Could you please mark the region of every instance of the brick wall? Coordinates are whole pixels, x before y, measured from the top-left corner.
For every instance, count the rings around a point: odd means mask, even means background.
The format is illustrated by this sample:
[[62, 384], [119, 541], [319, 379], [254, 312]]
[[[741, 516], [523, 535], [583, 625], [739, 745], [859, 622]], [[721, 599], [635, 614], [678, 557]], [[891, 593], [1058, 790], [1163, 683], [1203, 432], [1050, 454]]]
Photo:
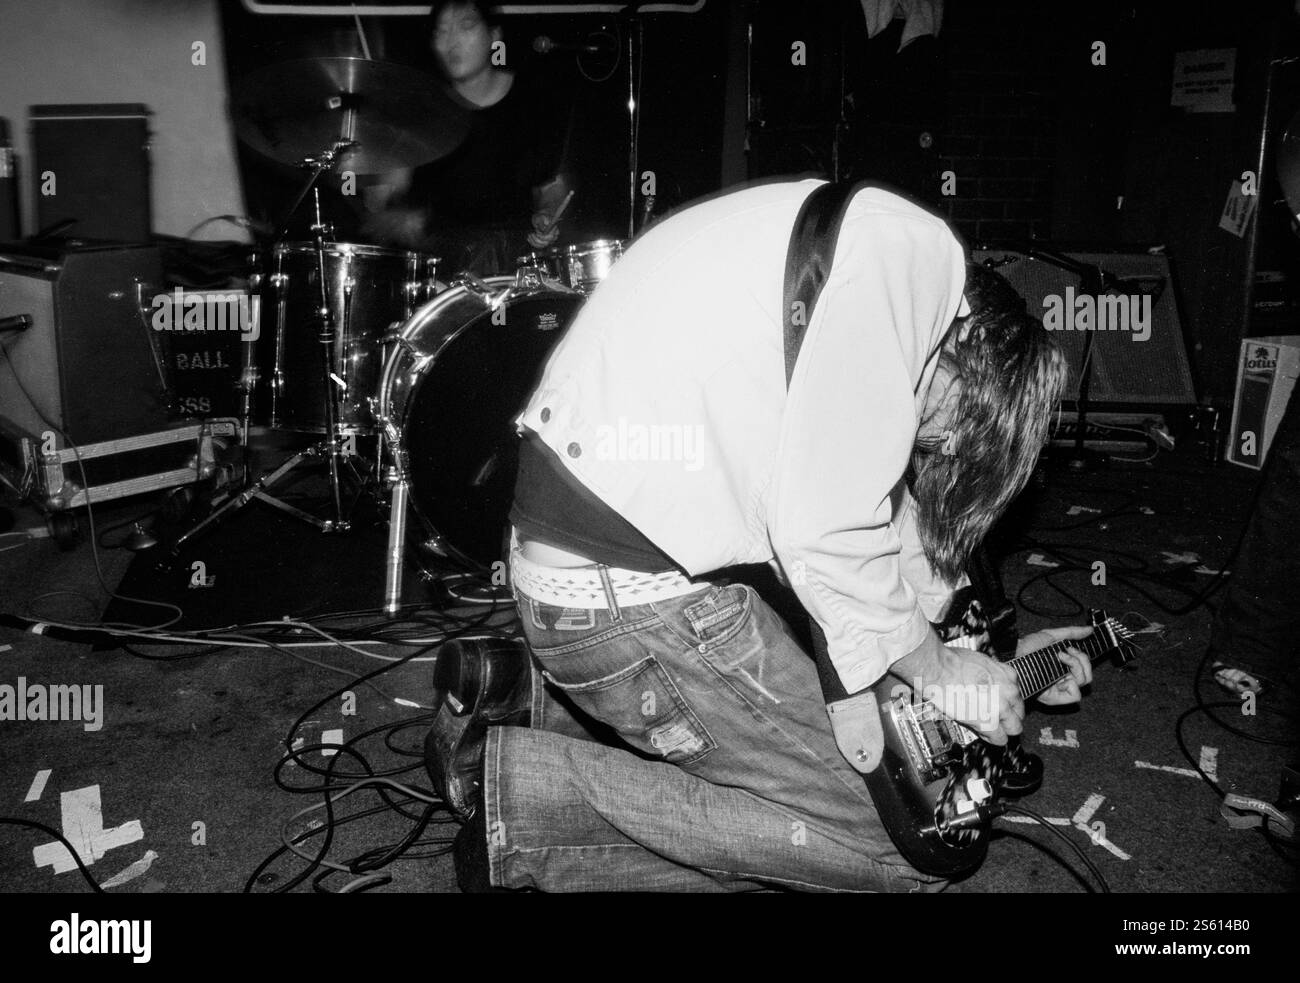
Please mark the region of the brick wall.
[[1051, 237], [1053, 161], [1057, 145], [1061, 75], [1058, 66], [1063, 40], [1060, 18], [1067, 8], [1005, 0], [998, 2], [948, 4], [941, 38], [947, 67], [946, 118], [934, 141], [941, 171], [951, 170], [956, 176], [956, 195], [937, 198], [938, 206], [972, 243]]

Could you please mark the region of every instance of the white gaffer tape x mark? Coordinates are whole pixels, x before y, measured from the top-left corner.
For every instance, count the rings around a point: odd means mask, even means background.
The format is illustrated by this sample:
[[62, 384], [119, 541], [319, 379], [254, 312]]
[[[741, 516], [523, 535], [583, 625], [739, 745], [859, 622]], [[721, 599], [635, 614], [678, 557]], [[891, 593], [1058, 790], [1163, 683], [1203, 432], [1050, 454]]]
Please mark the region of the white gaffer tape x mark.
[[[1200, 753], [1199, 766], [1211, 780], [1217, 782], [1217, 762], [1218, 748], [1202, 746]], [[1194, 769], [1154, 764], [1140, 760], [1134, 760], [1135, 767], [1142, 769], [1158, 770], [1193, 778], [1200, 778], [1199, 774]]]
[[[1044, 817], [1049, 824], [1059, 826], [1074, 826], [1086, 834], [1094, 845], [1105, 848], [1120, 860], [1130, 860], [1131, 856], [1107, 839], [1101, 825], [1095, 828], [1088, 826], [1089, 821], [1105, 800], [1104, 796], [1098, 793], [1093, 793], [1086, 800], [1072, 818]], [[1005, 822], [1036, 824], [1036, 820], [1026, 816], [1008, 816], [1002, 817]]]
[[1041, 728], [1039, 741], [1040, 745], [1073, 748], [1078, 748], [1077, 731], [1068, 729], [1064, 731], [1064, 738], [1058, 739], [1054, 737], [1052, 728]]
[[23, 802], [34, 802], [39, 800], [45, 788], [49, 778], [52, 772], [51, 769], [43, 769], [36, 774], [25, 798]]
[[[104, 829], [100, 787], [98, 784], [61, 793], [62, 831], [85, 865], [92, 865], [110, 850], [143, 839], [143, 829], [139, 820], [132, 820], [111, 829]], [[36, 867], [51, 865], [57, 875], [76, 869], [75, 860], [62, 843], [56, 841], [39, 845], [32, 850]]]
[[[344, 742], [344, 733], [342, 728], [337, 729], [331, 729], [322, 731], [319, 743], [325, 745], [341, 746]], [[327, 757], [336, 755], [337, 751], [332, 747], [322, 747], [320, 752], [322, 756]]]

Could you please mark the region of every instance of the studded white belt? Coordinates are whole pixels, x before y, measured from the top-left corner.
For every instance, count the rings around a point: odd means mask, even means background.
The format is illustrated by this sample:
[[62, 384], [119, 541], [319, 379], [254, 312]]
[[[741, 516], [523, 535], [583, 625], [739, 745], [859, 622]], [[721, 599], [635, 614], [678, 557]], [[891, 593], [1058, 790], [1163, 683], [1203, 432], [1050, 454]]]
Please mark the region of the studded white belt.
[[677, 571], [650, 573], [607, 567], [560, 568], [539, 564], [525, 558], [517, 544], [512, 544], [510, 568], [512, 583], [520, 592], [542, 603], [565, 607], [609, 610], [607, 586], [601, 575], [602, 569], [608, 580], [608, 587], [619, 606], [632, 606], [666, 600], [708, 588], [708, 582], [694, 582]]

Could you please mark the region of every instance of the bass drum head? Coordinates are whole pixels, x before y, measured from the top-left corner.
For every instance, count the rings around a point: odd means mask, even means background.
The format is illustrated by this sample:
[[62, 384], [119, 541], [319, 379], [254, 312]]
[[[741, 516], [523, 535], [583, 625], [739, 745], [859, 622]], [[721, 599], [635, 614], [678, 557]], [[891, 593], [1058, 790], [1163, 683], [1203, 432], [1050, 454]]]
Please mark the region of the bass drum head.
[[402, 427], [415, 509], [447, 554], [485, 567], [500, 559], [517, 469], [519, 440], [514, 421], [539, 381], [546, 359], [585, 299], [582, 295], [543, 290], [509, 301], [495, 313], [481, 310], [442, 345], [411, 390]]

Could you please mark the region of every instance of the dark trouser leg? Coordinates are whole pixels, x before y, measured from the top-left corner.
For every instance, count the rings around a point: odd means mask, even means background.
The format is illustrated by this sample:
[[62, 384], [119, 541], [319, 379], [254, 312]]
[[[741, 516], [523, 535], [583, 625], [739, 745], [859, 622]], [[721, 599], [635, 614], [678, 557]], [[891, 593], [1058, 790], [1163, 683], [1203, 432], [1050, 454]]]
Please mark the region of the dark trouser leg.
[[1212, 629], [1210, 649], [1215, 658], [1230, 665], [1279, 679], [1297, 660], [1300, 619], [1300, 507], [1300, 400], [1294, 392], [1274, 438], [1256, 502], [1249, 518], [1242, 545]]

